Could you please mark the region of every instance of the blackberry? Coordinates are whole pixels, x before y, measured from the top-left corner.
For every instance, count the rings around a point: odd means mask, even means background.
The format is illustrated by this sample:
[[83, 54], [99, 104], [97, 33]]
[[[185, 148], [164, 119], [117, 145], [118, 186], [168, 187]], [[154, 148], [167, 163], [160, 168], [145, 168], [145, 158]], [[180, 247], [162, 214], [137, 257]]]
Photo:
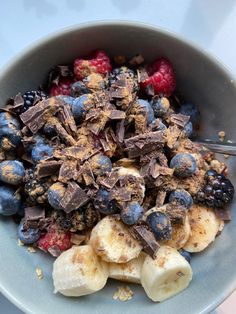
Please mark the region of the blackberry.
[[47, 191], [50, 186], [50, 184], [47, 180], [43, 178], [39, 180], [37, 178], [33, 169], [27, 169], [25, 173], [24, 182], [25, 182], [24, 191], [28, 196], [28, 197], [27, 201], [31, 203], [31, 204], [42, 203], [46, 202], [47, 198]]
[[226, 178], [223, 174], [219, 174], [214, 170], [211, 169], [206, 172], [205, 176], [205, 180], [206, 182], [204, 187], [200, 190], [198, 192], [195, 197], [195, 201], [206, 205], [210, 207], [222, 207], [232, 201], [234, 194], [234, 187], [230, 181], [230, 180]]
[[23, 94], [22, 96], [24, 100], [24, 107], [22, 108], [22, 112], [25, 112], [27, 110], [37, 102], [43, 100], [47, 98], [47, 95], [42, 91], [36, 90], [38, 91], [29, 91]]
[[122, 79], [123, 79], [127, 80], [131, 85], [134, 93], [135, 92], [139, 90], [139, 86], [137, 78], [137, 76], [134, 71], [123, 66], [124, 67], [116, 68], [110, 73], [109, 78], [109, 85], [112, 86], [112, 85], [118, 83], [116, 82]]

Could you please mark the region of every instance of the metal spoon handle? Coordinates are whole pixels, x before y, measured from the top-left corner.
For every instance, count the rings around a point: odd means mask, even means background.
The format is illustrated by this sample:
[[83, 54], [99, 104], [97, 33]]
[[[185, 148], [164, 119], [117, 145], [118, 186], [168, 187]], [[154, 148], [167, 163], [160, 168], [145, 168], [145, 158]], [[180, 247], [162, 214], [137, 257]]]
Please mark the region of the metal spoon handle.
[[195, 143], [203, 146], [211, 151], [216, 153], [225, 154], [229, 155], [236, 156], [236, 143], [222, 143], [211, 141], [196, 141]]

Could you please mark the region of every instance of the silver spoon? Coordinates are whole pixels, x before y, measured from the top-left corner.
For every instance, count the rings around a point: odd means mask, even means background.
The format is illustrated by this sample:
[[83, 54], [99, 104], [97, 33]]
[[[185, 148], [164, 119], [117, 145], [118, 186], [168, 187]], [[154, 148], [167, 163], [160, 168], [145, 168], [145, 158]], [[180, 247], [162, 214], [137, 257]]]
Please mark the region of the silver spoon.
[[195, 143], [203, 146], [207, 149], [211, 151], [216, 153], [225, 154], [229, 155], [236, 156], [236, 143], [224, 143], [217, 141], [200, 140], [196, 140]]

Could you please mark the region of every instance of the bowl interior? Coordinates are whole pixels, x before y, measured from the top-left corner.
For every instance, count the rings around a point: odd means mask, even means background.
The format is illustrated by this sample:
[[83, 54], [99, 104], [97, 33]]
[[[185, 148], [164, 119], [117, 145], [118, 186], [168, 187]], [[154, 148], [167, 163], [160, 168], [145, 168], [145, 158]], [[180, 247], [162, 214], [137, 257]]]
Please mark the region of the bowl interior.
[[[173, 64], [177, 75], [177, 89], [183, 93], [186, 99], [195, 103], [200, 109], [202, 116], [201, 137], [216, 139], [219, 131], [224, 130], [229, 140], [236, 141], [235, 119], [236, 115], [236, 107], [234, 103], [236, 96], [236, 88], [231, 78], [224, 69], [209, 57], [195, 48], [172, 35], [149, 26], [121, 23], [101, 23], [67, 30], [46, 40], [30, 49], [23, 55], [12, 63], [0, 77], [0, 102], [3, 107], [7, 98], [21, 92], [37, 88], [53, 65], [67, 63], [79, 56], [85, 55], [95, 49], [100, 48], [106, 50], [110, 56], [122, 54], [130, 57], [138, 53], [142, 54], [146, 61], [151, 61], [160, 56], [168, 57]], [[236, 217], [233, 209], [232, 214], [233, 218], [231, 223], [226, 226], [222, 234], [205, 252], [195, 255], [192, 260], [192, 264], [194, 275], [193, 280], [188, 289], [163, 303], [155, 304], [147, 298], [141, 287], [130, 285], [136, 294], [130, 302], [119, 302], [111, 299], [119, 283], [111, 280], [103, 290], [93, 295], [75, 299], [67, 298], [60, 295], [54, 295], [51, 274], [53, 258], [39, 252], [33, 254], [28, 252], [26, 248], [17, 245], [16, 236], [16, 226], [8, 219], [0, 218], [0, 284], [2, 291], [14, 302], [26, 312], [33, 313], [104, 313], [108, 311], [115, 313], [152, 313], [156, 310], [160, 313], [206, 313], [219, 304], [236, 286], [236, 273], [232, 271], [236, 254], [236, 247], [233, 242], [236, 237]], [[230, 158], [228, 161], [231, 180], [236, 184], [236, 164], [234, 158]], [[35, 267], [40, 267], [44, 274], [44, 280], [38, 281], [35, 271]], [[232, 208], [236, 207], [234, 201]]]

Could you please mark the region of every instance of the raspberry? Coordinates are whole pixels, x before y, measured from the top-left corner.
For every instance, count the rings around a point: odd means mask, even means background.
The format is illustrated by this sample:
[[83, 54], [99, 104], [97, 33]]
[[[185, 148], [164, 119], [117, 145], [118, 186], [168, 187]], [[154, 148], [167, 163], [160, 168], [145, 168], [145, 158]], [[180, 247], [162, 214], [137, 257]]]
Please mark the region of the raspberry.
[[166, 96], [170, 96], [173, 92], [175, 89], [176, 83], [175, 74], [173, 68], [171, 64], [167, 59], [161, 58], [159, 59], [158, 59], [153, 63], [147, 67], [147, 72], [149, 76], [149, 77], [142, 82], [141, 83], [141, 87], [145, 89], [148, 85], [152, 85], [154, 90], [155, 94], [162, 94]]
[[61, 230], [57, 224], [52, 224], [49, 228], [46, 234], [41, 237], [38, 242], [38, 247], [42, 250], [46, 252], [50, 252], [50, 249], [55, 248], [59, 249], [60, 251], [64, 251], [70, 248], [72, 244], [70, 240], [71, 238], [71, 234], [72, 233]]
[[53, 83], [50, 90], [50, 96], [66, 95], [70, 95], [71, 91], [71, 85], [72, 85], [74, 81], [72, 78], [66, 77], [64, 77], [60, 79], [58, 84]]
[[89, 75], [93, 73], [98, 73], [102, 75], [106, 74], [112, 70], [112, 66], [111, 66], [109, 57], [107, 56], [105, 52], [101, 50], [96, 50], [90, 59], [83, 59], [79, 58], [74, 61], [74, 73], [78, 80], [81, 80]]

